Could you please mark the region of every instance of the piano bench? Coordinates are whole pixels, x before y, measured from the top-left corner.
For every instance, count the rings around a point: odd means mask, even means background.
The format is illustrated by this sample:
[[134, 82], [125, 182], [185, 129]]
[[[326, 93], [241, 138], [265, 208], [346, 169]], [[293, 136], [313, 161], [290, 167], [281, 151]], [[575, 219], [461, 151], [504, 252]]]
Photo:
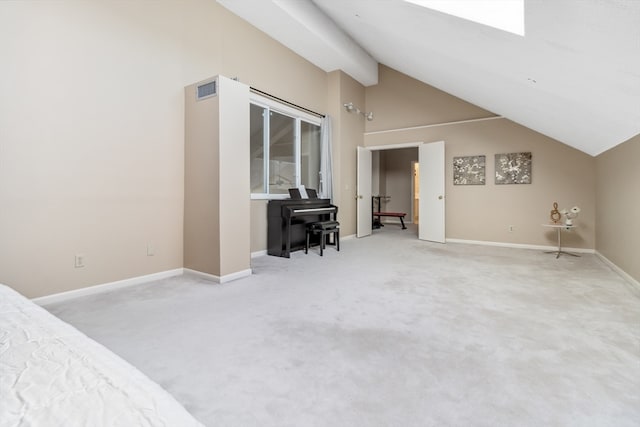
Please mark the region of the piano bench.
[[320, 234], [320, 255], [323, 256], [323, 251], [328, 240], [331, 234], [333, 234], [337, 251], [339, 251], [339, 222], [335, 221], [321, 221], [308, 224], [306, 231], [306, 236], [305, 253], [307, 255], [310, 244], [310, 238], [311, 234]]

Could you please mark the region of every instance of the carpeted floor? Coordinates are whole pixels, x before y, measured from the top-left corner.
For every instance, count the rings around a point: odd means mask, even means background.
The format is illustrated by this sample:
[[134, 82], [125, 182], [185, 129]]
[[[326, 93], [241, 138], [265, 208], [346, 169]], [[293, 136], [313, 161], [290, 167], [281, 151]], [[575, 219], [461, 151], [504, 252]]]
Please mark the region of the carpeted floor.
[[559, 258], [537, 251], [454, 244], [436, 244], [416, 240], [414, 228], [404, 231], [389, 225], [369, 238], [343, 241], [340, 253], [328, 248], [324, 256], [295, 252], [290, 260], [267, 256], [253, 259], [254, 276], [219, 286], [188, 275], [50, 305], [46, 308], [123, 357], [171, 392], [195, 417], [210, 426], [640, 426], [640, 294], [593, 255]]

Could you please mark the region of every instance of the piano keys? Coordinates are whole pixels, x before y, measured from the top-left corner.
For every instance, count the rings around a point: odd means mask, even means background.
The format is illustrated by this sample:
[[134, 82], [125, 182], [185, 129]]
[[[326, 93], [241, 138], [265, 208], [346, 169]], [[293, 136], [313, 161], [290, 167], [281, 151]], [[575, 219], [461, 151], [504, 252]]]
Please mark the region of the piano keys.
[[289, 258], [292, 251], [303, 249], [305, 245], [307, 223], [329, 220], [337, 220], [337, 206], [331, 204], [329, 199], [280, 199], [269, 201], [267, 210], [268, 232], [267, 253], [271, 255]]

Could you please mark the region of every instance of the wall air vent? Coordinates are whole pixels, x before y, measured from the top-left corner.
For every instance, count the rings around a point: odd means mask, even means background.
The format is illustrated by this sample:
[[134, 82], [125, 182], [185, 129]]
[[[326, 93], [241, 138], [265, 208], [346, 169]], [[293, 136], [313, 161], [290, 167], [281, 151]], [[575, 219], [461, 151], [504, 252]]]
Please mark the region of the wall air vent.
[[201, 100], [207, 98], [212, 97], [217, 95], [217, 79], [209, 82], [203, 83], [197, 86], [196, 96], [196, 100]]

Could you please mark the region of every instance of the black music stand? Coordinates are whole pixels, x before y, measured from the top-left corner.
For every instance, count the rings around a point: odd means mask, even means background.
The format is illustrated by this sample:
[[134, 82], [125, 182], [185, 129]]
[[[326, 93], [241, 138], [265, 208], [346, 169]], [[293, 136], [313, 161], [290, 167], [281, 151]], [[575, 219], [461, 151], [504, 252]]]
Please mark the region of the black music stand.
[[301, 195], [299, 189], [295, 188], [289, 188], [288, 191], [291, 199], [301, 199]]

